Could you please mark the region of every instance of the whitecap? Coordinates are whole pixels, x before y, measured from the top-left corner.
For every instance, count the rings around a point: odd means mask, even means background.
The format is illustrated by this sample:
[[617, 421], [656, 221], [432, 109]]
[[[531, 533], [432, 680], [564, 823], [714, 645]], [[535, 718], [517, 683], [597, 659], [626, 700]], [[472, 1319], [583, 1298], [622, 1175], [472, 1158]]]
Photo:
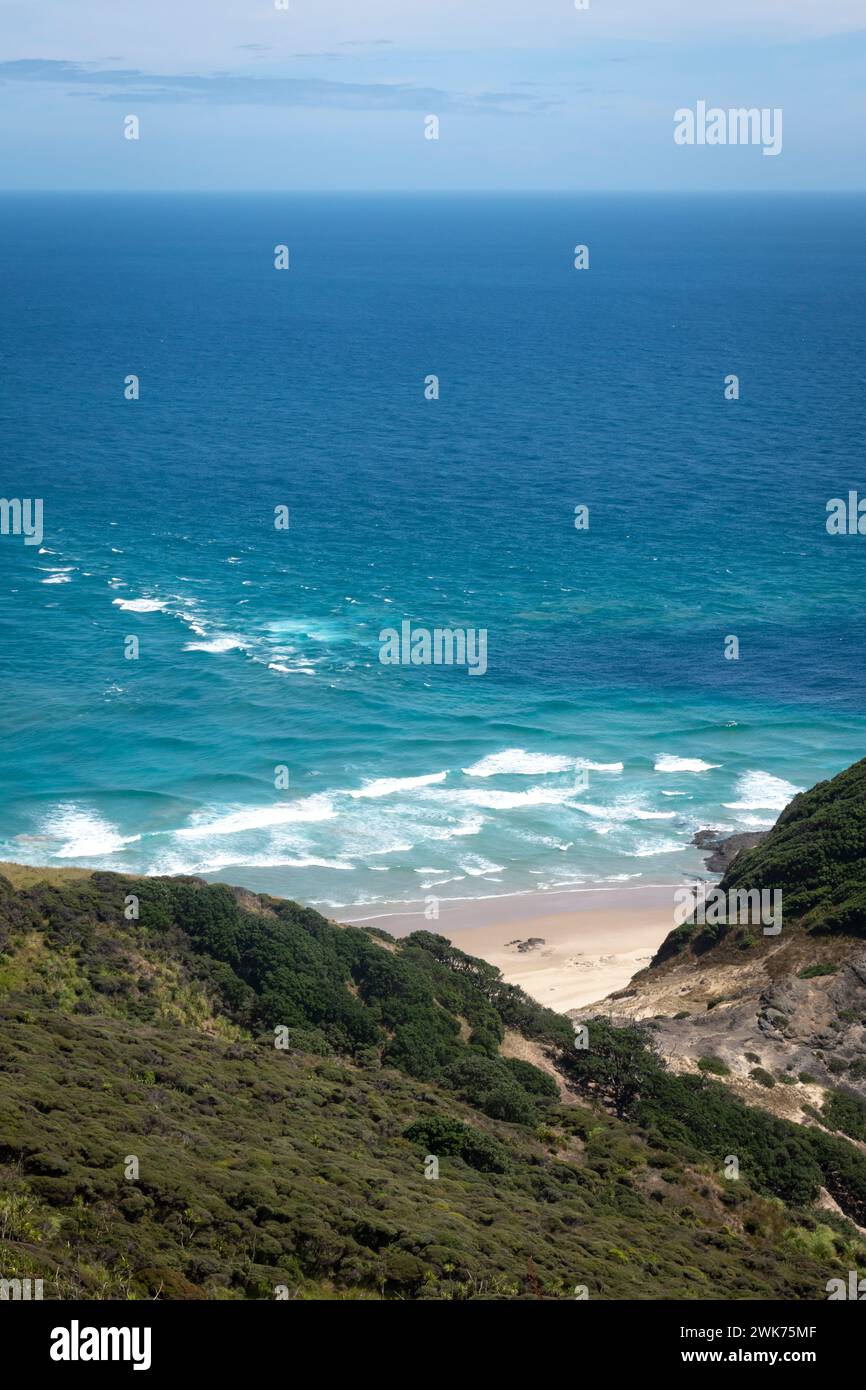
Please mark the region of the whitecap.
[[195, 634], [203, 637], [207, 636], [207, 629], [198, 622], [193, 614], [184, 612], [180, 612], [175, 615], [187, 625], [188, 629]]
[[235, 650], [243, 650], [244, 645], [242, 639], [234, 635], [226, 635], [221, 637], [213, 638], [207, 641], [185, 643], [183, 650], [188, 651], [200, 651], [215, 654], [220, 654]]
[[483, 778], [500, 775], [539, 775], [566, 771], [574, 767], [574, 760], [570, 757], [529, 752], [518, 748], [505, 750], [485, 756], [471, 766], [462, 769], [465, 775]]
[[164, 611], [167, 604], [161, 600], [143, 598], [136, 599], [118, 599], [112, 600], [112, 605], [117, 606], [123, 611], [130, 611], [140, 613], [146, 613]]
[[354, 799], [363, 798], [377, 798], [398, 792], [442, 782], [447, 778], [447, 771], [412, 777], [398, 778], [380, 778], [365, 783], [361, 788], [349, 791], [348, 795]]
[[296, 801], [256, 808], [239, 809], [208, 821], [201, 820], [175, 831], [176, 837], [185, 839], [204, 838], [210, 835], [237, 834], [271, 827], [299, 822], [315, 822], [333, 819], [336, 813], [328, 796], [320, 793]]
[[732, 803], [723, 803], [727, 809], [748, 811], [753, 810], [770, 810], [781, 811], [802, 790], [783, 778], [758, 770], [745, 772], [738, 780], [736, 790], [740, 799]]
[[126, 845], [140, 840], [141, 835], [123, 837], [115, 827], [93, 812], [71, 803], [58, 805], [48, 816], [40, 829], [50, 837], [63, 842], [54, 853], [55, 857], [65, 859], [92, 858], [115, 853]]
[[596, 763], [578, 757], [529, 752], [518, 747], [487, 755], [469, 767], [461, 769], [465, 775], [484, 778], [501, 775], [541, 775], [564, 772], [580, 768], [602, 772], [622, 772], [623, 763]]
[[640, 820], [670, 820], [676, 818], [676, 811], [666, 812], [648, 810], [635, 805], [631, 801], [611, 806], [597, 805], [589, 803], [575, 803], [576, 808], [591, 817], [606, 820], [619, 821]]
[[493, 873], [498, 873], [504, 870], [504, 866], [495, 864], [481, 855], [469, 855], [458, 861], [459, 866], [465, 873], [471, 877], [481, 876]]
[[560, 805], [570, 800], [574, 793], [571, 787], [539, 787], [517, 792], [481, 788], [434, 791], [427, 794], [429, 800], [440, 800], [450, 804], [471, 806], [484, 809], [501, 810], [521, 809], [541, 805]]
[[661, 755], [654, 764], [654, 770], [658, 772], [675, 772], [700, 773], [720, 767], [720, 764], [710, 764], [698, 758], [683, 758], [671, 755]]
[[682, 843], [670, 840], [663, 840], [659, 841], [640, 841], [633, 851], [623, 851], [624, 857], [651, 857], [657, 854], [678, 852], [683, 849]]
[[454, 825], [446, 828], [425, 827], [422, 838], [436, 840], [445, 840], [473, 836], [481, 831], [485, 822], [483, 816], [471, 816]]
[[300, 663], [294, 666], [288, 666], [282, 663], [274, 662], [268, 662], [268, 669], [281, 674], [301, 674], [311, 676], [316, 674], [315, 670], [312, 666]]

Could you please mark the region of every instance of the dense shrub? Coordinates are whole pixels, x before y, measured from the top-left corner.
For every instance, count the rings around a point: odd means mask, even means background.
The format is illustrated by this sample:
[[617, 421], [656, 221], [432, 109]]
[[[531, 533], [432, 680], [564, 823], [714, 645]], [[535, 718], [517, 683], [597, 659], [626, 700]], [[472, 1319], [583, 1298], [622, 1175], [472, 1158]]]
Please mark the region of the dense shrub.
[[430, 1153], [438, 1157], [452, 1155], [460, 1158], [471, 1167], [483, 1172], [504, 1173], [508, 1171], [509, 1165], [507, 1154], [501, 1144], [474, 1128], [448, 1118], [436, 1116], [413, 1123], [403, 1134], [412, 1142], [421, 1145]]
[[866, 1142], [866, 1102], [854, 1093], [836, 1089], [830, 1092], [823, 1105], [824, 1122], [831, 1128], [839, 1131], [851, 1138], [861, 1142]]
[[730, 1075], [730, 1069], [722, 1059], [714, 1056], [706, 1056], [698, 1059], [697, 1066], [700, 1071], [717, 1075]]
[[501, 1060], [480, 1056], [462, 1058], [447, 1068], [443, 1074], [443, 1081], [454, 1088], [461, 1098], [469, 1102], [491, 1117], [519, 1124], [533, 1124], [537, 1118], [537, 1107], [532, 1097], [517, 1080]]

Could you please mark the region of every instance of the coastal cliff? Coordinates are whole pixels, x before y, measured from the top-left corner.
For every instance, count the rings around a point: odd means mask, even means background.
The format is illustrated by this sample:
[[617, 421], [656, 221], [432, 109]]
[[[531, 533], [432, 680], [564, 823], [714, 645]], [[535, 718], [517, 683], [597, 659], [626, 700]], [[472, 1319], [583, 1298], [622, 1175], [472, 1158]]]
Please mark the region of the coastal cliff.
[[722, 895], [779, 892], [782, 905], [781, 932], [765, 934], [761, 921], [683, 923], [670, 933], [649, 965], [627, 987], [588, 1009], [571, 1011], [576, 1020], [600, 1013], [624, 1023], [644, 1021], [672, 1070], [713, 1075], [748, 1102], [801, 1123], [866, 1142], [866, 764], [865, 760], [793, 799], [773, 828], [751, 847], [739, 845], [719, 886]]

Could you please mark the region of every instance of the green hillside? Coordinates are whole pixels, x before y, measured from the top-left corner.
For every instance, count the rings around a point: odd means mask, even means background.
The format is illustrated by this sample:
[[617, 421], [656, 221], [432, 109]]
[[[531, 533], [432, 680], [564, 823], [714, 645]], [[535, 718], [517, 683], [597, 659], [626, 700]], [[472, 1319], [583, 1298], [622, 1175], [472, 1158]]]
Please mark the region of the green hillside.
[[[822, 1298], [827, 1279], [866, 1259], [853, 1225], [812, 1205], [824, 1185], [855, 1220], [866, 1212], [866, 1160], [854, 1146], [753, 1114], [709, 1080], [692, 1089], [666, 1071], [642, 1034], [593, 1026], [589, 1053], [576, 1053], [571, 1024], [502, 982], [497, 971], [424, 931], [398, 942], [378, 932], [339, 927], [297, 905], [191, 879], [126, 879], [112, 874], [52, 875], [12, 870], [0, 880], [0, 1274], [42, 1277], [47, 1298], [570, 1298], [583, 1285], [591, 1298]], [[742, 1178], [726, 1182], [721, 1169], [734, 1143], [742, 1157]], [[425, 1177], [435, 1156], [439, 1177]]]
[[[807, 931], [814, 937], [829, 936], [856, 938], [866, 936], [866, 758], [834, 777], [793, 798], [762, 843], [738, 854], [718, 885], [719, 890], [779, 890], [782, 895], [782, 915], [786, 942], [793, 931]], [[651, 962], [651, 968], [663, 964], [688, 948], [698, 956], [717, 947], [735, 945], [741, 949], [770, 946], [773, 940], [747, 924], [702, 924], [686, 922], [670, 932]]]
[[782, 813], [766, 840], [735, 860], [722, 882], [722, 888], [781, 888], [785, 920], [813, 931], [866, 935], [866, 758], [834, 777], [795, 797]]

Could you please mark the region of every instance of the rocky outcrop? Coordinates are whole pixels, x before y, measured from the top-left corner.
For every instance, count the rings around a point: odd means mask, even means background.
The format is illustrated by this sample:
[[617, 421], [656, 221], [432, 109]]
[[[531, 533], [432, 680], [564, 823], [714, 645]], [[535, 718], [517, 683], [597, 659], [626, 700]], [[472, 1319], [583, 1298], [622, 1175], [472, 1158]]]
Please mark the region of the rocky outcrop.
[[708, 852], [705, 856], [705, 862], [707, 869], [714, 873], [725, 873], [740, 852], [753, 848], [765, 839], [770, 831], [743, 832], [732, 834], [710, 829], [697, 831], [691, 843]]
[[791, 1120], [815, 1124], [827, 1092], [841, 1087], [866, 1099], [866, 945], [848, 940], [814, 939], [794, 935], [785, 942], [769, 942], [762, 954], [719, 952], [697, 961], [689, 953], [636, 976], [628, 988], [592, 1006], [569, 1012], [573, 1021], [584, 1021], [600, 1013], [619, 1023], [645, 1021], [651, 1029], [657, 1046], [674, 1071], [706, 1071], [729, 1085], [743, 1099]]

